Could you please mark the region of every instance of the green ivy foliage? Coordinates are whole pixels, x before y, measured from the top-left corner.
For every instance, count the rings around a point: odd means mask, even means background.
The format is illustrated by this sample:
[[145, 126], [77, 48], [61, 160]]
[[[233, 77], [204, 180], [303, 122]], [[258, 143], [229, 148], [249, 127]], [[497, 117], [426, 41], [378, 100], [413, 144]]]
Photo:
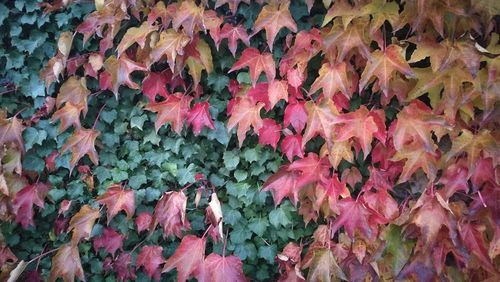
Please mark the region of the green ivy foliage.
[[[263, 183], [283, 162], [283, 156], [269, 147], [262, 147], [255, 136], [247, 138], [244, 148], [239, 149], [236, 134], [228, 134], [225, 124], [228, 118], [225, 112], [230, 95], [227, 87], [229, 78], [224, 70], [233, 65], [235, 61], [224, 44], [214, 58], [214, 72], [202, 79], [201, 83], [209, 99], [211, 116], [215, 119], [215, 130], [203, 130], [199, 137], [185, 130], [181, 137], [165, 126], [156, 134], [154, 128], [155, 114], [141, 109], [145, 102], [138, 90], [122, 89], [119, 100], [113, 99], [111, 93], [93, 95], [89, 102], [89, 112], [81, 123], [87, 128], [91, 127], [101, 105], [106, 104], [95, 127], [101, 132], [98, 147], [100, 164], [93, 169], [95, 188], [91, 191], [76, 169], [69, 175], [71, 154], [67, 153], [56, 158], [55, 171], [48, 176], [45, 171], [45, 160], [51, 153], [60, 149], [71, 133], [57, 133], [57, 124], [45, 118], [23, 132], [26, 149], [22, 164], [24, 170], [33, 172], [52, 185], [44, 209], [36, 213], [35, 226], [25, 229], [13, 222], [2, 222], [0, 226], [5, 242], [20, 260], [28, 261], [39, 254], [64, 244], [71, 236], [66, 233], [55, 235], [54, 223], [58, 217], [58, 210], [63, 198], [74, 203], [68, 213], [73, 215], [82, 204], [93, 204], [96, 197], [104, 193], [111, 183], [126, 182], [136, 193], [137, 214], [145, 211], [152, 212], [157, 201], [165, 191], [178, 190], [187, 184], [195, 182], [195, 175], [202, 172], [215, 187], [222, 206], [225, 229], [229, 230], [226, 252], [235, 254], [243, 260], [245, 275], [254, 280], [271, 280], [277, 276], [276, 254], [290, 241], [300, 242], [302, 237], [310, 237], [315, 229], [315, 223], [305, 226], [295, 207], [288, 201], [275, 208], [270, 192], [260, 192]], [[20, 116], [28, 120], [44, 103], [46, 97], [57, 94], [55, 83], [47, 91], [39, 77], [39, 72], [56, 52], [58, 35], [64, 31], [73, 31], [83, 17], [94, 9], [93, 3], [85, 1], [71, 5], [63, 10], [45, 16], [39, 6], [40, 0], [19, 0], [0, 4], [0, 93], [0, 107], [11, 115], [21, 110]], [[157, 229], [150, 238], [145, 234], [138, 234], [132, 220], [127, 220], [124, 214], [118, 214], [109, 225], [126, 236], [123, 248], [129, 251], [145, 239], [145, 244], [160, 244], [164, 250], [164, 257], [172, 256], [180, 240], [162, 239], [162, 231]], [[91, 240], [79, 243], [79, 251], [86, 278], [90, 281], [115, 281], [113, 274], [104, 272], [103, 265], [106, 255], [103, 251], [95, 253]], [[203, 234], [205, 230], [204, 208], [194, 208], [195, 187], [186, 191], [189, 198], [187, 215], [192, 227], [191, 233]], [[301, 30], [321, 23], [322, 18], [307, 18], [307, 9], [303, 1], [293, 1], [290, 10]], [[257, 3], [239, 9], [233, 20], [247, 27], [251, 27], [261, 8]], [[29, 264], [26, 273], [37, 267], [43, 277], [47, 277], [51, 267], [51, 255], [42, 257], [38, 263]], [[92, 40], [84, 46], [80, 35], [75, 37], [73, 44], [76, 53], [97, 50], [98, 46]], [[282, 56], [281, 48], [287, 32], [281, 31], [278, 35], [273, 55], [277, 60]], [[93, 229], [91, 237], [101, 235], [105, 222], [98, 222]], [[278, 104], [277, 110], [269, 113], [274, 118], [283, 118], [283, 105]], [[222, 253], [223, 242], [207, 247], [207, 254], [211, 251]], [[237, 78], [239, 82], [251, 83], [248, 73], [240, 72]], [[89, 79], [86, 86], [94, 91], [98, 91], [98, 81]], [[262, 32], [251, 45], [264, 44], [265, 38]], [[137, 281], [150, 281], [145, 274], [138, 270]], [[170, 282], [176, 272], [163, 274]], [[207, 206], [207, 198], [203, 196], [200, 206]], [[91, 164], [87, 158], [79, 164]], [[135, 77], [138, 83], [143, 77]], [[132, 255], [134, 261], [138, 251]]]

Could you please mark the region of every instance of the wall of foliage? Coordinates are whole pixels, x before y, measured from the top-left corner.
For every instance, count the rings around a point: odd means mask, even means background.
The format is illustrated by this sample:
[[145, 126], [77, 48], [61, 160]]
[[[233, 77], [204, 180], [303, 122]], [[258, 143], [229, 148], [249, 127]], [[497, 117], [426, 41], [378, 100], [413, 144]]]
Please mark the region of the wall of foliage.
[[208, 0], [195, 1], [117, 0], [73, 1], [16, 0], [0, 3], [0, 279], [4, 281], [140, 280], [256, 281], [405, 280], [425, 281], [500, 280], [500, 131], [500, 49], [499, 38], [500, 4], [493, 0], [366, 1]]

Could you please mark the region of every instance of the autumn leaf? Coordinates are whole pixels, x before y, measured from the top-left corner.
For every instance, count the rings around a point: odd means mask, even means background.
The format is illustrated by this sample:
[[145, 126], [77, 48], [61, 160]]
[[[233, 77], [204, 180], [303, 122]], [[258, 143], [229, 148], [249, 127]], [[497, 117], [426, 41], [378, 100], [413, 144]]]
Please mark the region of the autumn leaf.
[[365, 106], [361, 106], [358, 110], [345, 114], [341, 114], [338, 118], [337, 130], [334, 136], [335, 141], [340, 142], [354, 138], [360, 144], [364, 154], [365, 160], [371, 149], [371, 144], [374, 136], [381, 142], [385, 143], [386, 139], [385, 120], [384, 112], [380, 110], [373, 110], [369, 111]]
[[363, 90], [373, 76], [378, 77], [378, 85], [387, 97], [389, 90], [389, 82], [395, 71], [397, 71], [408, 77], [414, 77], [415, 75], [406, 61], [403, 56], [403, 48], [393, 44], [388, 46], [383, 50], [378, 50], [373, 53], [372, 54], [361, 76], [358, 89]]
[[331, 65], [331, 64], [327, 62], [322, 65], [319, 71], [319, 75], [318, 77], [311, 86], [310, 93], [311, 95], [321, 89], [324, 96], [329, 99], [333, 97], [340, 90], [349, 100], [352, 94], [349, 88], [349, 81], [347, 75], [347, 70], [346, 63], [343, 62], [335, 65]]
[[172, 29], [170, 29], [161, 32], [158, 42], [152, 48], [149, 59], [150, 61], [148, 65], [152, 64], [159, 61], [164, 54], [167, 58], [168, 63], [172, 72], [175, 73], [175, 64], [177, 55], [184, 55], [184, 47], [189, 43], [190, 39], [188, 36], [183, 33], [179, 33]]
[[12, 207], [16, 222], [20, 224], [25, 229], [29, 226], [35, 226], [33, 219], [34, 214], [33, 205], [35, 205], [43, 209], [44, 207], [44, 200], [50, 188], [50, 185], [38, 182], [27, 186], [22, 189], [15, 194], [15, 197], [12, 203]]
[[182, 239], [180, 244], [172, 256], [167, 259], [162, 272], [168, 272], [175, 268], [177, 269], [177, 279], [179, 282], [187, 280], [192, 277], [199, 279], [205, 276], [205, 271], [204, 261], [206, 238], [199, 238], [193, 235], [185, 235]]
[[[235, 58], [238, 45], [238, 40], [241, 40], [248, 48], [250, 45], [250, 38], [246, 30], [242, 25], [238, 25], [234, 26], [228, 23], [225, 23], [220, 32], [220, 36], [221, 40], [226, 38], [228, 41], [228, 46], [231, 53]], [[219, 45], [217, 41], [216, 43], [217, 50]]]
[[297, 26], [295, 22], [291, 16], [289, 9], [290, 2], [286, 1], [279, 4], [275, 3], [271, 3], [263, 7], [256, 20], [254, 24], [254, 32], [252, 36], [260, 31], [265, 28], [266, 34], [267, 43], [271, 52], [272, 52], [273, 48], [273, 44], [276, 36], [280, 30], [284, 27], [286, 27], [293, 32], [297, 32]]
[[328, 144], [324, 144], [320, 152], [321, 157], [327, 156], [329, 161], [333, 168], [337, 169], [341, 161], [344, 160], [351, 163], [354, 161], [354, 155], [353, 155], [351, 142], [347, 141], [341, 142], [334, 142], [333, 145], [328, 146]]
[[227, 3], [233, 15], [236, 14], [238, 7], [241, 2], [248, 4], [250, 4], [250, 0], [216, 0], [215, 7], [216, 8], [220, 7], [226, 4]]
[[237, 62], [233, 66], [228, 73], [241, 69], [245, 67], [249, 67], [250, 75], [252, 82], [252, 86], [256, 87], [255, 86], [259, 77], [261, 72], [265, 72], [266, 76], [268, 82], [273, 81], [276, 75], [276, 69], [272, 54], [268, 53], [260, 53], [258, 49], [254, 48], [246, 48]]
[[104, 205], [108, 208], [107, 213], [107, 219], [108, 225], [115, 216], [121, 211], [125, 211], [127, 215], [127, 219], [131, 219], [135, 211], [135, 197], [134, 190], [129, 189], [125, 189], [121, 184], [113, 184], [107, 188], [106, 192], [102, 195], [97, 198], [97, 202]]
[[72, 125], [76, 129], [81, 128], [80, 120], [80, 116], [85, 107], [81, 105], [75, 105], [71, 102], [66, 102], [64, 106], [53, 114], [52, 117], [51, 122], [54, 122], [60, 119], [59, 132], [63, 132]]
[[126, 56], [122, 56], [117, 59], [115, 56], [110, 56], [104, 63], [104, 67], [107, 72], [111, 75], [111, 82], [112, 90], [116, 98], [118, 99], [119, 93], [119, 87], [122, 85], [126, 85], [132, 89], [140, 89], [140, 86], [136, 83], [132, 81], [130, 76], [132, 72], [137, 71], [147, 71], [147, 68], [141, 64], [138, 63], [131, 60]]
[[300, 174], [298, 172], [289, 170], [289, 165], [284, 165], [279, 168], [279, 170], [268, 178], [262, 187], [262, 191], [271, 191], [274, 200], [275, 206], [279, 205], [286, 196], [291, 200], [294, 205], [296, 205], [299, 199], [299, 193], [302, 187], [299, 182], [300, 178]]
[[24, 151], [24, 143], [22, 133], [26, 127], [22, 123], [22, 121], [15, 116], [8, 119], [0, 118], [0, 145], [6, 145], [12, 142], [16, 144], [20, 149]]
[[162, 253], [164, 249], [160, 246], [153, 245], [151, 246], [142, 246], [141, 250], [137, 256], [136, 268], [143, 267], [148, 277], [152, 278], [159, 282], [161, 273], [159, 269], [160, 265], [164, 263], [164, 259]]
[[318, 104], [313, 101], [306, 102], [305, 107], [308, 115], [307, 124], [303, 137], [303, 147], [311, 139], [318, 135], [324, 138], [328, 144], [332, 144], [334, 125], [340, 122], [338, 116], [338, 112], [333, 103], [331, 99], [324, 99]]
[[154, 112], [158, 113], [155, 123], [155, 129], [157, 133], [159, 130], [165, 123], [170, 122], [172, 129], [178, 134], [180, 134], [182, 130], [186, 116], [188, 115], [189, 108], [192, 98], [181, 93], [175, 93], [167, 97], [165, 101], [151, 104], [145, 107], [145, 109]]
[[211, 199], [207, 208], [206, 209], [206, 217], [208, 221], [216, 232], [217, 236], [216, 237], [216, 241], [219, 240], [224, 240], [223, 225], [223, 215], [220, 201], [219, 200], [216, 193], [212, 193], [211, 198]]
[[347, 279], [344, 273], [337, 263], [332, 251], [326, 248], [315, 249], [309, 271], [307, 279], [309, 281], [330, 281], [339, 279], [346, 280]]
[[99, 249], [103, 248], [106, 252], [110, 254], [114, 257], [117, 250], [122, 249], [123, 245], [124, 236], [113, 229], [108, 227], [109, 228], [104, 228], [103, 233], [101, 236], [94, 238], [93, 243], [94, 250], [97, 252]]
[[213, 253], [206, 257], [205, 261], [206, 267], [210, 281], [247, 281], [247, 280], [243, 272], [241, 259], [238, 257], [233, 255], [231, 256], [221, 256], [217, 254]]
[[69, 138], [63, 146], [61, 150], [61, 154], [71, 149], [72, 156], [70, 162], [70, 171], [72, 171], [75, 166], [78, 162], [83, 156], [88, 155], [91, 161], [96, 165], [98, 164], [98, 155], [95, 149], [95, 142], [96, 138], [100, 135], [100, 132], [94, 129], [88, 129], [80, 128], [75, 131]]
[[262, 127], [260, 128], [258, 132], [259, 140], [259, 144], [266, 145], [271, 145], [271, 148], [272, 146], [274, 150], [276, 150], [278, 142], [279, 142], [281, 134], [281, 129], [279, 125], [272, 119], [265, 118], [267, 119], [263, 119]]
[[65, 281], [74, 281], [76, 277], [82, 281], [86, 281], [85, 280], [84, 272], [81, 263], [78, 248], [76, 245], [70, 244], [69, 243], [61, 246], [52, 260], [52, 268], [50, 272], [48, 280], [53, 282], [60, 278], [61, 278]]
[[188, 126], [191, 125], [193, 126], [193, 132], [195, 136], [200, 134], [203, 127], [207, 127], [214, 130], [214, 123], [209, 111], [210, 104], [206, 101], [197, 103], [191, 108], [187, 114], [186, 121]]
[[132, 257], [130, 253], [121, 252], [118, 256], [115, 261], [114, 261], [112, 266], [114, 271], [117, 273], [117, 277], [119, 281], [123, 281], [132, 280], [136, 279], [135, 270], [132, 266], [131, 268]]
[[476, 164], [477, 164], [482, 153], [486, 155], [490, 155], [494, 158], [493, 156], [498, 155], [498, 151], [499, 147], [497, 142], [495, 142], [495, 138], [492, 136], [490, 131], [485, 129], [475, 134], [470, 131], [466, 129], [463, 129], [460, 135], [453, 139], [452, 146], [450, 150], [445, 154], [444, 158], [447, 163], [452, 159], [463, 153], [467, 153], [467, 167], [471, 173], [475, 170]]
[[408, 181], [413, 174], [419, 169], [422, 169], [425, 173], [430, 181], [432, 181], [436, 178], [438, 167], [438, 162], [436, 153], [426, 151], [424, 146], [417, 143], [411, 144], [413, 145], [406, 146], [402, 149], [396, 152], [396, 153], [391, 160], [396, 161], [405, 160], [404, 166], [400, 176], [397, 183], [402, 183]]
[[281, 150], [287, 157], [290, 162], [292, 162], [294, 157], [294, 156], [298, 156], [299, 158], [303, 158], [304, 156], [304, 152], [302, 144], [302, 136], [298, 134], [294, 135], [288, 135], [283, 138], [281, 145]]
[[145, 230], [149, 230], [152, 222], [153, 220], [152, 214], [148, 212], [142, 212], [137, 216], [135, 220], [135, 224], [137, 225], [137, 230], [139, 233]]
[[307, 122], [308, 116], [306, 109], [303, 102], [296, 102], [292, 103], [288, 103], [286, 107], [284, 112], [284, 116], [283, 125], [287, 128], [290, 124], [294, 128], [297, 133], [301, 133], [305, 126]]
[[146, 41], [149, 34], [157, 29], [157, 28], [151, 25], [147, 22], [143, 22], [141, 26], [137, 27], [133, 27], [129, 28], [122, 38], [116, 49], [117, 51], [117, 56], [120, 57], [122, 53], [135, 43], [137, 43], [141, 48], [145, 48]]
[[229, 119], [227, 125], [227, 129], [229, 133], [236, 125], [238, 126], [237, 133], [240, 148], [241, 147], [246, 137], [246, 133], [250, 130], [250, 126], [254, 127], [253, 128], [254, 132], [258, 132], [263, 125], [263, 122], [260, 116], [260, 111], [264, 106], [264, 104], [260, 102], [256, 104], [252, 103], [249, 98], [243, 96], [233, 108]]
[[194, 2], [196, 1], [189, 0], [185, 1], [182, 1], [175, 14], [172, 21], [172, 26], [177, 32], [182, 25], [183, 31], [186, 32], [189, 37], [193, 37], [194, 32], [198, 29], [205, 30], [204, 19], [204, 6], [199, 6]]
[[164, 72], [159, 73], [157, 72], [150, 72], [144, 79], [142, 83], [143, 84], [142, 89], [143, 94], [147, 97], [150, 103], [154, 103], [155, 101], [156, 95], [160, 95], [162, 97], [167, 98], [170, 94], [165, 86], [169, 83], [169, 76]]
[[155, 228], [159, 223], [163, 228], [163, 236], [165, 237], [174, 235], [179, 238], [183, 237], [182, 231], [191, 229], [190, 224], [186, 216], [187, 196], [182, 192], [170, 191], [165, 193], [155, 206], [153, 217], [154, 221], [153, 224]]
[[90, 235], [96, 219], [100, 218], [100, 210], [91, 208], [89, 205], [83, 205], [79, 211], [79, 212], [74, 215], [71, 219], [69, 223], [68, 232], [73, 231], [72, 240], [72, 244], [78, 244], [81, 239], [89, 239]]

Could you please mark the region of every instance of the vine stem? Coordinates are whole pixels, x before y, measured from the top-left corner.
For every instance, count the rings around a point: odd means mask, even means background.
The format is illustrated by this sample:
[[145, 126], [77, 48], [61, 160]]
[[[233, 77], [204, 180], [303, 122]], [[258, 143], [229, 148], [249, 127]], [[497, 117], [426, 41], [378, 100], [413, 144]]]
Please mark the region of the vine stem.
[[97, 122], [99, 119], [102, 112], [106, 105], [105, 103], [100, 109], [96, 118], [93, 125], [92, 129], [95, 129]]
[[44, 256], [57, 251], [61, 248], [59, 247], [54, 249], [53, 249], [44, 253], [42, 253], [39, 255], [35, 257], [26, 263], [26, 265], [27, 265], [37, 260], [42, 258]]
[[210, 224], [208, 228], [207, 228], [202, 236], [202, 238], [206, 238], [205, 237], [210, 230], [212, 228], [213, 228], [212, 224]]
[[225, 257], [225, 254], [227, 245], [228, 231], [230, 229], [226, 229], [226, 233], [224, 238], [223, 251], [223, 257]]

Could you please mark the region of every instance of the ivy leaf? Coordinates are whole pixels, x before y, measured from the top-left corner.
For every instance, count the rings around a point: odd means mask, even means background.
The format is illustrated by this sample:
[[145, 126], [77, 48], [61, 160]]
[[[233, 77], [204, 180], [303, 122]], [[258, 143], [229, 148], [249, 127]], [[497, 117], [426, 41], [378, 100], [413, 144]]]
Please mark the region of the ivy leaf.
[[265, 29], [266, 31], [266, 37], [269, 48], [272, 52], [273, 48], [273, 44], [277, 34], [284, 27], [286, 27], [293, 32], [297, 32], [297, 26], [290, 13], [289, 8], [290, 3], [287, 1], [279, 4], [273, 2], [263, 7], [256, 20], [254, 24], [254, 32], [252, 36], [259, 32], [260, 30]]
[[168, 272], [175, 268], [177, 269], [177, 277], [178, 281], [185, 281], [192, 277], [196, 278], [199, 280], [206, 275], [204, 262], [206, 238], [199, 238], [193, 235], [187, 235], [182, 238], [182, 241], [172, 256], [168, 258], [162, 272]]
[[108, 209], [107, 212], [107, 219], [108, 225], [115, 216], [121, 211], [125, 211], [127, 215], [127, 219], [131, 219], [135, 211], [135, 197], [134, 190], [129, 189], [125, 189], [121, 184], [114, 184], [109, 186], [105, 193], [97, 198], [97, 202], [101, 204], [106, 205]]
[[246, 48], [237, 62], [233, 66], [228, 73], [241, 69], [245, 67], [249, 67], [251, 81], [254, 88], [261, 73], [261, 72], [265, 72], [266, 76], [268, 82], [273, 81], [276, 75], [276, 69], [274, 61], [271, 53], [260, 53], [258, 49], [254, 48]]

